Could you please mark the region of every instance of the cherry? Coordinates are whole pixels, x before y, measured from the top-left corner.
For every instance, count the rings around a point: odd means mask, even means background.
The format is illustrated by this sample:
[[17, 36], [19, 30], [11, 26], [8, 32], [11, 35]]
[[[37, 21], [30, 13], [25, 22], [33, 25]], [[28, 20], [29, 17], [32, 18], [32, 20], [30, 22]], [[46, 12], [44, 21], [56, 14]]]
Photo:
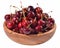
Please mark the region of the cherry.
[[38, 22], [38, 26], [39, 24], [40, 26], [44, 24], [46, 22], [42, 20], [39, 20]]
[[46, 13], [43, 13], [43, 16], [49, 17], [50, 16]]
[[28, 6], [27, 10], [30, 11], [34, 11], [34, 10], [33, 6]]
[[19, 31], [19, 33], [24, 34], [24, 32], [23, 28], [20, 28]]
[[50, 16], [46, 13], [42, 13], [43, 19], [45, 21], [47, 21], [49, 17]]
[[29, 17], [27, 18], [34, 18], [35, 17], [35, 13], [33, 11], [29, 11], [31, 12], [28, 12], [27, 16]]
[[17, 17], [13, 17], [12, 20], [13, 22], [18, 23], [19, 22], [19, 18]]
[[41, 31], [42, 27], [43, 26], [39, 26], [39, 25], [35, 27], [36, 32], [37, 31]]
[[18, 28], [21, 28], [22, 27], [22, 23], [21, 22], [18, 24]]
[[22, 22], [22, 26], [25, 27], [27, 27], [28, 26], [28, 22]]
[[10, 14], [6, 14], [8, 15], [4, 15], [6, 16], [4, 17], [6, 21], [9, 20], [10, 20]]
[[40, 7], [36, 7], [35, 10], [36, 13], [42, 13], [43, 12], [41, 8]]
[[[54, 26], [55, 25], [51, 22], [48, 22], [46, 25], [47, 31], [51, 30]], [[46, 30], [46, 29], [45, 28], [45, 30]]]
[[31, 33], [32, 32], [28, 29], [30, 28], [21, 28], [20, 31], [20, 33], [24, 34], [28, 34], [27, 35]]
[[36, 32], [33, 28], [29, 27], [29, 29], [31, 33], [31, 34], [35, 34]]
[[22, 12], [21, 11], [17, 11], [16, 14], [17, 17], [21, 17], [22, 16]]
[[19, 32], [19, 31], [18, 27], [17, 27], [12, 30], [15, 32]]
[[37, 20], [41, 19], [41, 14], [39, 13], [36, 14]]
[[25, 28], [24, 30], [24, 34], [30, 34], [32, 32], [28, 29], [30, 28]]
[[53, 18], [49, 18], [48, 21], [52, 22], [54, 25], [54, 19]]
[[9, 21], [8, 23], [7, 21], [7, 27], [10, 29], [12, 29], [14, 25], [13, 23]]
[[29, 21], [31, 22], [31, 27], [34, 28], [36, 27], [37, 23], [36, 19], [33, 19]]
[[23, 8], [24, 12], [27, 12], [27, 8]]

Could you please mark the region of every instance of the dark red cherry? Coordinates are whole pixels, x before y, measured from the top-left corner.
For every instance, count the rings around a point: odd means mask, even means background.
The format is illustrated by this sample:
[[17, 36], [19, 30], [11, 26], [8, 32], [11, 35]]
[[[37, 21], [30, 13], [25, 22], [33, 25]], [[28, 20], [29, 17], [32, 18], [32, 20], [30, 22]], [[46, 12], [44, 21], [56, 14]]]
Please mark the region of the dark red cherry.
[[19, 33], [24, 34], [24, 32], [23, 28], [20, 28], [19, 31]]
[[27, 35], [31, 33], [32, 32], [28, 29], [30, 28], [21, 28], [20, 31], [20, 33], [24, 34], [28, 34]]
[[26, 12], [27, 12], [27, 8], [23, 8], [23, 11]]
[[15, 32], [19, 32], [19, 28], [17, 27], [12, 30]]
[[34, 11], [34, 10], [33, 6], [28, 6], [27, 10], [30, 11]]
[[22, 19], [22, 26], [25, 27], [26, 27], [28, 22], [26, 17]]
[[37, 20], [41, 19], [41, 14], [39, 13], [36, 14]]
[[32, 32], [28, 29], [30, 28], [25, 28], [24, 30], [24, 34], [28, 34], [27, 35], [31, 33]]
[[43, 19], [45, 21], [47, 21], [49, 17], [50, 16], [46, 13], [42, 13]]
[[43, 13], [43, 16], [49, 17], [50, 16], [46, 13]]
[[28, 23], [26, 22], [22, 22], [22, 26], [25, 27], [29, 26], [28, 25]]
[[39, 25], [35, 27], [36, 31], [41, 31], [42, 27], [43, 26], [39, 26]]
[[16, 14], [17, 17], [21, 17], [22, 16], [22, 12], [21, 11], [17, 11]]
[[54, 25], [54, 19], [53, 18], [49, 18], [48, 21], [52, 22]]
[[32, 29], [33, 28], [35, 28], [37, 24], [37, 21], [33, 19], [31, 20], [30, 21]]
[[4, 15], [6, 16], [4, 17], [6, 21], [9, 20], [10, 20], [10, 14], [6, 14], [8, 15]]
[[28, 12], [27, 16], [30, 18], [34, 18], [35, 17], [35, 13], [33, 11], [29, 11], [31, 12]]
[[27, 9], [28, 8], [23, 8], [23, 10], [25, 14], [26, 17], [28, 12]]
[[46, 22], [42, 20], [39, 20], [38, 22], [38, 26], [39, 24], [40, 26], [44, 24]]
[[17, 17], [13, 17], [12, 20], [13, 22], [18, 23], [19, 22], [19, 18]]
[[47, 30], [48, 30], [52, 29], [54, 24], [51, 22], [49, 22], [45, 25], [47, 26]]
[[13, 23], [9, 21], [8, 23], [7, 21], [7, 27], [10, 29], [12, 29], [14, 25]]
[[22, 24], [21, 22], [18, 24], [18, 28], [22, 28]]
[[27, 17], [23, 17], [22, 22], [27, 22]]
[[40, 7], [36, 7], [35, 10], [36, 13], [42, 13], [43, 12], [41, 8]]

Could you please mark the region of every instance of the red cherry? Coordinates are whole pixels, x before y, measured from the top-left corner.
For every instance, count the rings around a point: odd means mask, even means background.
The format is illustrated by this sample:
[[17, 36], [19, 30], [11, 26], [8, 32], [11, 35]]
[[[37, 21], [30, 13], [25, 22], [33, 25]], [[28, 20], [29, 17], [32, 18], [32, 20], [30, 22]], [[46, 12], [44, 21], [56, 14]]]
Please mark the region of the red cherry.
[[30, 18], [34, 18], [35, 17], [35, 13], [31, 11], [26, 15]]
[[20, 18], [22, 15], [21, 11], [17, 11], [16, 14], [16, 16]]
[[12, 29], [14, 25], [12, 22], [7, 22], [7, 27], [10, 29]]
[[16, 14], [18, 17], [20, 15], [20, 11], [17, 11]]
[[36, 13], [42, 13], [43, 12], [41, 8], [40, 7], [36, 7], [35, 9]]
[[27, 8], [23, 8], [23, 11], [26, 12], [27, 12]]
[[54, 19], [53, 18], [49, 18], [48, 21], [52, 22], [54, 25]]
[[36, 31], [41, 31], [42, 27], [43, 26], [39, 26], [39, 25], [35, 27]]
[[17, 27], [12, 30], [15, 32], [19, 32], [19, 31], [18, 27]]
[[20, 28], [19, 31], [19, 33], [24, 34], [24, 33], [23, 30], [24, 32], [23, 28]]
[[13, 17], [12, 20], [13, 22], [18, 23], [19, 22], [19, 18], [17, 17]]
[[27, 27], [28, 23], [28, 21], [26, 17], [25, 16], [22, 20], [22, 25], [23, 27]]
[[30, 19], [31, 25], [32, 26], [30, 27], [35, 28], [37, 24], [37, 21], [33, 19], [31, 21]]
[[24, 34], [30, 34], [32, 32], [28, 29], [30, 28], [25, 28], [24, 30]]
[[38, 22], [38, 26], [39, 24], [40, 26], [44, 24], [46, 22], [42, 20], [39, 20]]
[[28, 34], [27, 35], [31, 33], [30, 29], [28, 28], [21, 28], [20, 31], [20, 33], [24, 34]]
[[18, 28], [21, 28], [22, 27], [22, 23], [21, 22], [18, 24]]
[[23, 27], [27, 27], [28, 26], [27, 22], [22, 22], [22, 25]]
[[26, 17], [22, 19], [22, 22], [27, 22], [27, 18]]
[[48, 19], [49, 15], [47, 13], [43, 13], [42, 15], [47, 17]]
[[6, 14], [8, 15], [4, 15], [6, 16], [4, 17], [6, 21], [9, 20], [10, 20], [10, 14]]
[[28, 6], [27, 10], [30, 11], [34, 11], [34, 10], [33, 6]]
[[42, 14], [38, 13], [35, 15], [37, 16], [37, 20], [41, 19], [41, 15]]

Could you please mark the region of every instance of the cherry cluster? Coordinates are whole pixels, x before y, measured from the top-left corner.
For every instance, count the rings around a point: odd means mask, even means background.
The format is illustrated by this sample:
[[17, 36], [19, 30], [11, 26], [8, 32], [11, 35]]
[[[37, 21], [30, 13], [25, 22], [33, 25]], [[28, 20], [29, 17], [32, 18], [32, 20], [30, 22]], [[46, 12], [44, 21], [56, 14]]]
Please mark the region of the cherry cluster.
[[5, 16], [5, 20], [7, 28], [8, 28], [13, 31], [18, 33], [25, 34], [38, 34], [39, 32], [43, 33], [48, 31], [52, 29], [54, 25], [55, 22], [53, 18], [50, 18], [52, 17], [47, 14], [48, 13], [43, 13], [43, 10], [39, 7], [34, 8], [33, 6], [29, 6], [26, 8], [22, 8], [22, 10], [16, 11], [15, 14], [6, 14]]

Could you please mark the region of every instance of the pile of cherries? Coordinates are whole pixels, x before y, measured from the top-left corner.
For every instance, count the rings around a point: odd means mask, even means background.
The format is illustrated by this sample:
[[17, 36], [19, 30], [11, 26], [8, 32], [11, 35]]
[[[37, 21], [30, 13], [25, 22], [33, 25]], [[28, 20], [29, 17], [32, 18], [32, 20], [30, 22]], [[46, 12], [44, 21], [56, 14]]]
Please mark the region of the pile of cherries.
[[47, 14], [48, 13], [43, 13], [43, 10], [39, 7], [34, 8], [33, 6], [29, 6], [26, 8], [22, 8], [22, 10], [16, 11], [15, 14], [6, 14], [4, 18], [5, 18], [5, 21], [7, 28], [15, 32], [23, 34], [28, 34], [26, 35], [31, 34], [37, 34], [41, 32], [42, 33], [46, 32], [52, 29], [54, 25], [55, 22], [53, 18], [50, 18], [52, 17]]

